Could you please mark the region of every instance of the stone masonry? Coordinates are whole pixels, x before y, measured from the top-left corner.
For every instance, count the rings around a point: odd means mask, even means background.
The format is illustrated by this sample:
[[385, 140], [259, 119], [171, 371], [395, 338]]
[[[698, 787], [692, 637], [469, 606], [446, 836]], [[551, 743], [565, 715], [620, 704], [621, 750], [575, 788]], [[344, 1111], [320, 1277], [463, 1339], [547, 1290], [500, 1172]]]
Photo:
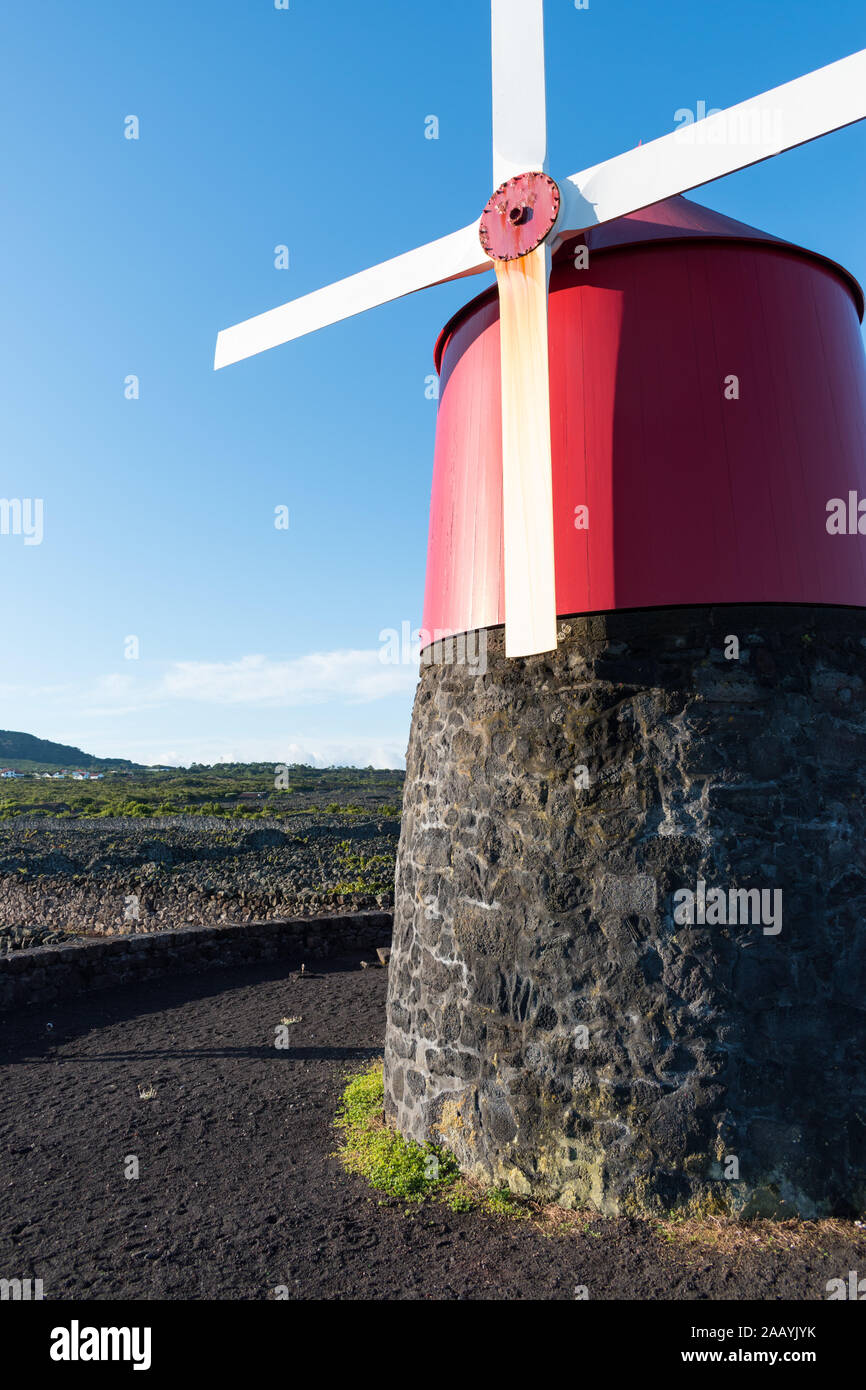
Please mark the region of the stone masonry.
[[224, 968], [291, 960], [297, 963], [326, 959], [363, 950], [370, 964], [377, 964], [378, 947], [387, 947], [393, 926], [390, 912], [364, 912], [319, 918], [305, 918], [237, 924], [195, 925], [165, 931], [101, 938], [80, 939], [61, 944], [19, 950], [0, 956], [0, 1014], [22, 1008], [34, 1008], [94, 991]]
[[[423, 667], [414, 709], [398, 862], [385, 1061], [387, 1118], [406, 1136], [447, 1145], [467, 1173], [564, 1204], [606, 1212], [716, 1211], [737, 1215], [862, 1215], [866, 1204], [866, 705], [866, 611], [769, 605], [614, 613], [560, 621], [560, 648], [545, 656], [506, 662], [499, 628], [489, 632], [486, 674], [458, 664]], [[699, 896], [723, 899], [714, 921], [688, 920], [686, 889]]]

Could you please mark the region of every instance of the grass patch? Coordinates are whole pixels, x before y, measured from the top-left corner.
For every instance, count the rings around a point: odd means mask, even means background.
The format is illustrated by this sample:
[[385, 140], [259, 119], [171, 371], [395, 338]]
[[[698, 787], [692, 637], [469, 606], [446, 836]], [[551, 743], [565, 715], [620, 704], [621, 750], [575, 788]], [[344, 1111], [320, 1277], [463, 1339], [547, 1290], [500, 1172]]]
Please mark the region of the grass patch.
[[340, 1156], [348, 1171], [359, 1174], [378, 1190], [405, 1201], [420, 1202], [452, 1185], [460, 1175], [453, 1155], [435, 1145], [421, 1145], [404, 1139], [385, 1125], [383, 1116], [384, 1100], [382, 1064], [377, 1062], [366, 1070], [350, 1078], [343, 1094], [334, 1124], [343, 1132]]
[[849, 1222], [833, 1218], [810, 1221], [793, 1218], [779, 1221], [759, 1217], [742, 1223], [727, 1217], [698, 1218], [672, 1215], [669, 1219], [656, 1219], [651, 1222], [655, 1235], [668, 1245], [678, 1247], [684, 1251], [712, 1252], [731, 1258], [759, 1251], [782, 1252], [812, 1249], [817, 1256], [827, 1258], [826, 1243], [855, 1239], [863, 1233]]
[[531, 1204], [511, 1193], [507, 1187], [484, 1188], [462, 1176], [454, 1156], [446, 1148], [430, 1143], [422, 1145], [404, 1138], [384, 1123], [383, 1063], [375, 1062], [363, 1071], [348, 1078], [334, 1124], [343, 1133], [339, 1155], [346, 1169], [363, 1177], [375, 1189], [399, 1200], [418, 1203], [431, 1199], [440, 1200], [454, 1212], [482, 1211], [495, 1216], [523, 1219], [531, 1215]]
[[490, 1214], [519, 1219], [527, 1219], [530, 1215], [530, 1206], [525, 1200], [515, 1196], [505, 1185], [483, 1192], [483, 1203], [485, 1208]]

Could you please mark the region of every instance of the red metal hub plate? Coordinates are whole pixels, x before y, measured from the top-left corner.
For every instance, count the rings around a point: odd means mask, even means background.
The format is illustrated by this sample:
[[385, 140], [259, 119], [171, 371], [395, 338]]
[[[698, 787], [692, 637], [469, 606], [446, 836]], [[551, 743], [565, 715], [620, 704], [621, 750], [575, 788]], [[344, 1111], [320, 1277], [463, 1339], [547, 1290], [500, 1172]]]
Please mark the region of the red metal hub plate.
[[480, 241], [487, 255], [496, 260], [511, 260], [523, 256], [536, 249], [550, 233], [558, 216], [560, 204], [560, 191], [554, 180], [542, 172], [531, 172], [514, 177], [503, 184], [493, 193], [483, 212], [480, 229]]

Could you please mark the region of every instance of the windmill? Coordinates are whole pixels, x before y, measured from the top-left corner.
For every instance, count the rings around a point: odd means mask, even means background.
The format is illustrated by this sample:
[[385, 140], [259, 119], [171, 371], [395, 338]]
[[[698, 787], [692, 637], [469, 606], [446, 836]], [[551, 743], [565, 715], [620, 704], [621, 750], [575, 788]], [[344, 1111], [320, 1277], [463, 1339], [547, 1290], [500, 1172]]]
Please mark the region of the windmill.
[[[383, 1073], [385, 1119], [407, 1138], [448, 1147], [463, 1171], [513, 1190], [612, 1214], [711, 1202], [734, 1214], [832, 1216], [866, 1204], [866, 1087], [856, 1043], [866, 964], [862, 767], [866, 767], [866, 409], [862, 289], [842, 266], [682, 198], [683, 192], [866, 117], [866, 51], [567, 178], [553, 180], [546, 167], [542, 0], [493, 0], [494, 192], [479, 220], [445, 238], [220, 333], [218, 367], [427, 286], [492, 270], [497, 281], [455, 314], [436, 343], [440, 377], [423, 632], [494, 631], [484, 675], [462, 658], [423, 665], [412, 718], [397, 865]], [[693, 902], [784, 896], [784, 918], [680, 933], [671, 906], [690, 881]], [[744, 1156], [739, 1179], [721, 1175], [719, 1154]], [[570, 512], [585, 500], [593, 525], [579, 533]], [[743, 396], [722, 393], [730, 372]]]
[[479, 219], [447, 236], [226, 329], [218, 334], [214, 366], [218, 369], [405, 295], [459, 278], [495, 270], [499, 294], [501, 353], [503, 532], [506, 654], [515, 658], [553, 650], [557, 644], [548, 349], [548, 291], [552, 255], [567, 237], [622, 217], [866, 118], [866, 49], [702, 120], [700, 141], [682, 129], [556, 181], [548, 172], [542, 0], [492, 0], [493, 178], [495, 188]]

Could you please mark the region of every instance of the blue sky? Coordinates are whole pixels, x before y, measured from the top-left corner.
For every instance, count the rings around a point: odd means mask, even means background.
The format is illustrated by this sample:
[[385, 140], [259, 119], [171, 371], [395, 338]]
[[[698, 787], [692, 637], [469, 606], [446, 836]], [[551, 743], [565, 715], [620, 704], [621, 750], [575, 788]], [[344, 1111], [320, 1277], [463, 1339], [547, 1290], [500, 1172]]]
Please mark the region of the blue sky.
[[[0, 497], [44, 499], [43, 543], [0, 535], [3, 624], [0, 725], [155, 764], [240, 758], [402, 766], [417, 671], [380, 663], [380, 631], [420, 623], [436, 404], [424, 397], [434, 341], [445, 319], [488, 282], [481, 278], [428, 291], [214, 374], [211, 361], [217, 330], [459, 227], [480, 213], [491, 187], [489, 7], [486, 1], [292, 0], [287, 11], [268, 0], [39, 0], [6, 0], [0, 25], [0, 250], [4, 269], [0, 341]], [[733, 0], [723, 6], [615, 0], [547, 0], [546, 30], [551, 173], [563, 176], [671, 130], [679, 107], [725, 107], [866, 46], [866, 10], [860, 0]], [[830, 255], [866, 281], [866, 122], [691, 194], [724, 212]], [[290, 269], [275, 269], [274, 247], [289, 246]], [[139, 117], [140, 139], [124, 139], [126, 116]], [[274, 528], [274, 508], [289, 507], [289, 530]], [[425, 117], [439, 117], [439, 140], [425, 139]], [[139, 377], [139, 400], [124, 398], [128, 375]], [[139, 659], [125, 658], [129, 636], [139, 639]]]

